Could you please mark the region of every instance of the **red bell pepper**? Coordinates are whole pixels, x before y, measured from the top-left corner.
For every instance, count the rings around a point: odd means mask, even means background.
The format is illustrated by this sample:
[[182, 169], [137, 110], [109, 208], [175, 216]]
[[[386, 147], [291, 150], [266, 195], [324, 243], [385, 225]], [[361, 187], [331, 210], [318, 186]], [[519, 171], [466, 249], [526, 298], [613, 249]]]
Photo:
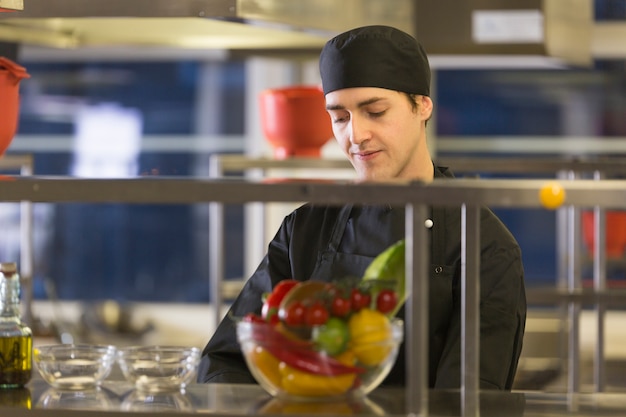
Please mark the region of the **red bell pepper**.
[[312, 342], [299, 339], [293, 339], [288, 337], [269, 324], [254, 323], [253, 326], [253, 339], [261, 346], [266, 349], [279, 360], [294, 368], [319, 375], [324, 375], [329, 376], [356, 373], [364, 373], [365, 369], [355, 366], [347, 365], [332, 357], [314, 350]]

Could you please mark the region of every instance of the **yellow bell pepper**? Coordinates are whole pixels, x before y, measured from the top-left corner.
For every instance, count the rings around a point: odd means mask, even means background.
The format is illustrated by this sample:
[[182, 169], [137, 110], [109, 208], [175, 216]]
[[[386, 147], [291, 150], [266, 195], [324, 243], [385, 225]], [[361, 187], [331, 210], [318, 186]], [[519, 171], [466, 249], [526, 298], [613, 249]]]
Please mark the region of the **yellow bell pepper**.
[[280, 374], [279, 367], [280, 361], [263, 347], [259, 346], [255, 346], [249, 354], [248, 359], [255, 365], [250, 369], [254, 372], [257, 372], [261, 377], [275, 387], [280, 387], [281, 385], [282, 375]]
[[[306, 397], [338, 396], [346, 393], [354, 384], [357, 373], [351, 373], [331, 376], [325, 375], [320, 375], [299, 370], [281, 362], [279, 366], [279, 370], [282, 377], [281, 384], [283, 390], [291, 395]], [[343, 363], [350, 366], [354, 363], [354, 353], [349, 350], [334, 358]]]
[[383, 362], [388, 356], [394, 347], [390, 344], [392, 337], [392, 328], [389, 319], [383, 314], [373, 309], [365, 308], [352, 315], [349, 321], [348, 325], [351, 337], [350, 342], [350, 346], [360, 363], [367, 366], [376, 366]]

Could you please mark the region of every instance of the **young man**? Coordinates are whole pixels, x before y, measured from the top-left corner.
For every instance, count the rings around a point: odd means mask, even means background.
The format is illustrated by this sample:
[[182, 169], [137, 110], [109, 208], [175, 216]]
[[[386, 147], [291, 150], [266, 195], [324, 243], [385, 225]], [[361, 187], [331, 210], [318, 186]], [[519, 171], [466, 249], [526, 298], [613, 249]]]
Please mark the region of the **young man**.
[[[331, 39], [321, 51], [320, 70], [327, 108], [336, 140], [356, 170], [359, 180], [382, 181], [398, 178], [431, 181], [435, 178], [453, 178], [449, 169], [434, 166], [426, 142], [426, 124], [432, 113], [433, 103], [430, 97], [430, 70], [427, 57], [421, 45], [411, 36], [394, 28], [383, 26], [369, 26], [350, 30]], [[385, 205], [375, 206], [348, 205], [341, 207], [304, 205], [287, 216], [269, 246], [267, 254], [232, 306], [230, 314], [241, 317], [250, 312], [260, 312], [263, 292], [270, 292], [279, 281], [289, 278], [329, 280], [349, 276], [361, 276], [371, 261], [386, 248], [404, 237], [404, 209]], [[520, 248], [514, 238], [494, 214], [486, 208], [481, 213], [481, 286], [480, 317], [481, 323], [480, 384], [483, 389], [511, 389], [521, 349], [526, 315], [526, 304]], [[432, 388], [459, 388], [461, 379], [460, 220], [460, 208], [433, 207], [431, 213], [431, 258], [429, 348], [429, 383]], [[204, 350], [198, 380], [202, 382], [255, 382], [244, 363], [236, 338], [235, 324], [228, 316], [222, 322]], [[405, 384], [405, 355], [404, 346], [396, 364], [383, 384], [400, 385]]]

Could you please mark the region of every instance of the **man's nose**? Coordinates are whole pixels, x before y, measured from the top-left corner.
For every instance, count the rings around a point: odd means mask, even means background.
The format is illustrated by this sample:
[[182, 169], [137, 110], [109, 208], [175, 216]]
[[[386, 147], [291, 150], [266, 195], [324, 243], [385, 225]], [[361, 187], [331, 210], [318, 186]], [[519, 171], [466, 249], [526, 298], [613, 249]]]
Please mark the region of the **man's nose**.
[[350, 123], [350, 139], [353, 144], [359, 144], [371, 138], [371, 132], [369, 128], [369, 123], [364, 118], [356, 116], [352, 116]]

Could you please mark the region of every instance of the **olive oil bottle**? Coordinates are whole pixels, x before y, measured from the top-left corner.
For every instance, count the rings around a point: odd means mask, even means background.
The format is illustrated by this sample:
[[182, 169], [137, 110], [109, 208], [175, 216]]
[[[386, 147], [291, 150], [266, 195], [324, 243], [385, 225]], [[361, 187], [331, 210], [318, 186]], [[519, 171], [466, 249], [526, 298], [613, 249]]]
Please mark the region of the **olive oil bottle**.
[[26, 387], [19, 387], [21, 388], [5, 389], [0, 389], [0, 407], [8, 407], [28, 409], [32, 409], [32, 399], [30, 390]]
[[20, 308], [20, 280], [15, 263], [0, 263], [0, 388], [17, 388], [22, 387], [30, 381], [32, 369], [32, 331], [26, 324], [21, 321]]

